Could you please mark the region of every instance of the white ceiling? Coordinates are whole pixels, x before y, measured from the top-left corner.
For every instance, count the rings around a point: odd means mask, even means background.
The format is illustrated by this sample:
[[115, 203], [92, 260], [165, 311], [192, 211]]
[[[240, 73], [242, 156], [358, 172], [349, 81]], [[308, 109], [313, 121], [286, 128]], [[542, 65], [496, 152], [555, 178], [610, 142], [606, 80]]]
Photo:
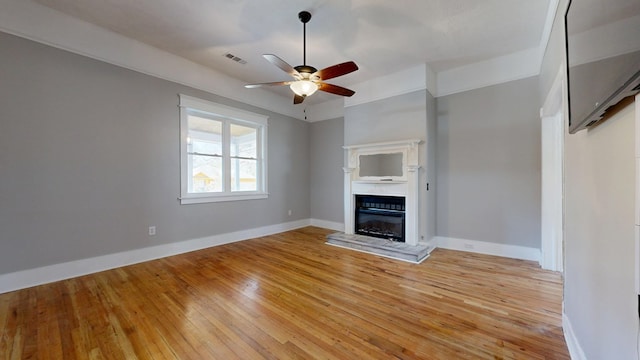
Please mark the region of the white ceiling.
[[[48, 7], [211, 68], [247, 83], [289, 80], [289, 76], [262, 58], [262, 54], [273, 53], [294, 66], [302, 64], [302, 25], [297, 16], [298, 12], [306, 9], [314, 16], [307, 25], [307, 64], [319, 69], [338, 63], [351, 60], [357, 63], [360, 70], [328, 82], [345, 87], [426, 63], [432, 71], [439, 72], [546, 45], [545, 27], [549, 21], [548, 12], [554, 1], [544, 0], [280, 0], [265, 1], [231, 0], [32, 0]], [[312, 96], [315, 103], [333, 99], [337, 95], [321, 94]], [[244, 65], [225, 58], [228, 52], [247, 61]], [[288, 88], [273, 89], [288, 97]]]

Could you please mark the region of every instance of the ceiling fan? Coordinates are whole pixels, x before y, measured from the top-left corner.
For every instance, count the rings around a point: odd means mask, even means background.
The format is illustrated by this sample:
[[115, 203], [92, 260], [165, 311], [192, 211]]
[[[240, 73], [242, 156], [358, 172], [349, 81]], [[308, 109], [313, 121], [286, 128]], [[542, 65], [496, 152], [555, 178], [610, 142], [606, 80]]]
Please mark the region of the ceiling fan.
[[298, 17], [303, 24], [303, 65], [293, 67], [277, 56], [272, 54], [264, 54], [263, 57], [268, 61], [292, 76], [295, 80], [287, 81], [252, 84], [245, 85], [246, 88], [254, 88], [264, 86], [276, 86], [289, 85], [294, 94], [294, 104], [299, 104], [303, 102], [306, 97], [311, 95], [319, 90], [338, 95], [349, 97], [356, 93], [354, 91], [343, 87], [331, 84], [325, 83], [324, 80], [335, 78], [352, 72], [358, 70], [357, 65], [352, 61], [341, 63], [319, 70], [306, 64], [306, 23], [310, 21], [311, 17], [311, 13], [303, 11], [298, 14]]

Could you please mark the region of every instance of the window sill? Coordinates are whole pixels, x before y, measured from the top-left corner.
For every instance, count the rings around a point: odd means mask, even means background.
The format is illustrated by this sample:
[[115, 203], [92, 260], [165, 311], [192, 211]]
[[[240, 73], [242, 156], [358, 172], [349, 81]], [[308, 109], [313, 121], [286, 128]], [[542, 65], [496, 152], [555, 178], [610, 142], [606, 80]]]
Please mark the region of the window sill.
[[182, 205], [208, 203], [219, 202], [236, 201], [249, 200], [264, 199], [268, 198], [268, 193], [252, 193], [248, 194], [236, 194], [230, 195], [226, 194], [222, 195], [193, 196], [179, 198], [179, 200]]

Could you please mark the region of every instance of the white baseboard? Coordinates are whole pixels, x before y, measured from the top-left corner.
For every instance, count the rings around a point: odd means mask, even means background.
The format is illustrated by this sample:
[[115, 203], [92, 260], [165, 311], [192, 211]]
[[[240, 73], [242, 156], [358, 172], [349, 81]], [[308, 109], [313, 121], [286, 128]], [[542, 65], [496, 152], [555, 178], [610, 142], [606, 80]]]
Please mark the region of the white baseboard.
[[335, 222], [318, 219], [312, 219], [314, 218], [310, 219], [310, 225], [337, 231], [343, 232], [345, 229], [344, 223]]
[[[344, 231], [344, 224], [336, 222], [317, 219], [304, 219], [301, 220], [223, 234], [188, 240], [180, 242], [150, 247], [83, 259], [5, 274], [0, 274], [0, 294], [52, 282], [156, 259], [225, 244], [287, 231], [311, 225], [337, 231]], [[435, 237], [435, 243], [437, 247], [529, 260], [540, 261], [540, 250], [538, 249], [470, 240], [441, 237]]]
[[473, 240], [436, 236], [435, 239], [436, 246], [440, 248], [478, 253], [513, 258], [540, 262], [541, 257], [541, 253], [540, 249], [513, 245], [509, 245]]
[[570, 356], [572, 360], [588, 360], [584, 353], [573, 331], [571, 323], [567, 316], [563, 310], [562, 319], [563, 331], [565, 339]]
[[78, 260], [0, 275], [0, 294], [52, 282], [142, 262], [225, 244], [292, 230], [311, 225], [310, 219], [301, 220], [251, 229], [194, 239], [168, 244], [149, 247], [85, 259]]

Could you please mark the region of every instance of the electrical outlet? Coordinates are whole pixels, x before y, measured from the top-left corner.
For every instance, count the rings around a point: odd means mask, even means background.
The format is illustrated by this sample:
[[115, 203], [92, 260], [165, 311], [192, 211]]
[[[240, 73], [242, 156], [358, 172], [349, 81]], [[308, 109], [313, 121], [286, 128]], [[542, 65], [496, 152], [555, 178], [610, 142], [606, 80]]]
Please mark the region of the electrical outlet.
[[149, 226], [148, 230], [148, 234], [151, 236], [156, 235], [156, 226]]
[[292, 214], [292, 210], [288, 210], [288, 216], [291, 216]]

